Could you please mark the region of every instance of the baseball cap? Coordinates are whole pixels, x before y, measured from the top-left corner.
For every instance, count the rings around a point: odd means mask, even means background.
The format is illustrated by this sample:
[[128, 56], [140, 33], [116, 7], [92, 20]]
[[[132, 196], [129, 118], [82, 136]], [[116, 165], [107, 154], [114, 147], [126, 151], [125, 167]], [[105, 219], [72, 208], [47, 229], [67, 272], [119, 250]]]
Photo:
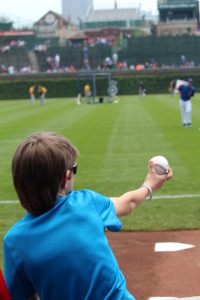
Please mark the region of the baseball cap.
[[188, 82], [192, 83], [193, 81], [193, 79], [192, 78], [188, 78]]

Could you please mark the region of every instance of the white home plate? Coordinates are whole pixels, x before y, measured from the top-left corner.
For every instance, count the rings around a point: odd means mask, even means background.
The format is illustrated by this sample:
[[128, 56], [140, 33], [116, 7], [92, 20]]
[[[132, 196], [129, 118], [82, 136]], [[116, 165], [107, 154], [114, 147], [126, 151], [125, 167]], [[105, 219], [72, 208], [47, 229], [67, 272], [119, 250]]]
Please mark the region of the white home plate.
[[169, 297], [150, 297], [149, 300], [172, 300], [177, 299], [179, 298]]
[[184, 298], [170, 297], [150, 297], [149, 300], [174, 300], [178, 299], [183, 300], [200, 300], [200, 296], [196, 296], [198, 297], [188, 297]]
[[[156, 243], [155, 246], [155, 252], [175, 252], [180, 251], [191, 248], [196, 247], [193, 245], [188, 244], [173, 242], [163, 242], [161, 243]], [[174, 298], [161, 298], [164, 299], [176, 299]]]

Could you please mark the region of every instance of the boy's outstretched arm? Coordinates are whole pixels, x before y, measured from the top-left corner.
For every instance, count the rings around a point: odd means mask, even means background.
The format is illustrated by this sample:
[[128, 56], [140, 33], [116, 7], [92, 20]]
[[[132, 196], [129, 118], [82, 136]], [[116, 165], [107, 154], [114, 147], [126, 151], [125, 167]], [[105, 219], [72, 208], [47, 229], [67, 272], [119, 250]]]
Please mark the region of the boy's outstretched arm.
[[168, 174], [164, 175], [160, 175], [156, 174], [154, 166], [154, 162], [150, 160], [149, 163], [149, 171], [145, 180], [142, 186], [136, 190], [130, 191], [123, 194], [122, 196], [118, 197], [110, 197], [111, 200], [114, 204], [117, 217], [120, 217], [125, 216], [129, 214], [139, 205], [145, 200], [148, 195], [150, 195], [149, 189], [144, 185], [146, 185], [152, 189], [152, 191], [154, 191], [162, 187], [166, 180], [167, 180], [171, 179], [173, 175], [171, 167], [170, 169], [169, 167]]

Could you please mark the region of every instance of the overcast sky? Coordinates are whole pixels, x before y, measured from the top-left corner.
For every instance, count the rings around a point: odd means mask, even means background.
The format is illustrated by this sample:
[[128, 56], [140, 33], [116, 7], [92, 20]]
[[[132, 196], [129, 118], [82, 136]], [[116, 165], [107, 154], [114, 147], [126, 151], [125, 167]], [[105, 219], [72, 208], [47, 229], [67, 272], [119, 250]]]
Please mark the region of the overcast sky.
[[[41, 18], [44, 14], [50, 10], [52, 10], [57, 13], [61, 14], [61, 0], [1, 0], [0, 7], [0, 17], [9, 17], [10, 21], [14, 20], [20, 26], [27, 25], [31, 24]], [[139, 7], [139, 4], [141, 4], [141, 9], [147, 11], [152, 11], [153, 14], [156, 14], [157, 10], [157, 0], [117, 0], [118, 8], [133, 7]], [[109, 8], [114, 8], [114, 0], [94, 0], [94, 9]]]

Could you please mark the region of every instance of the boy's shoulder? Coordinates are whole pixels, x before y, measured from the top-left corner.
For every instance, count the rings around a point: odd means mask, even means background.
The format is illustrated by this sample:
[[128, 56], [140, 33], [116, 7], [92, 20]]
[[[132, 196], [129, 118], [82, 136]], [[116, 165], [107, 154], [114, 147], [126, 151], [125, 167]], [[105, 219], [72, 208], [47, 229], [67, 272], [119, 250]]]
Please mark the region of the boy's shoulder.
[[26, 231], [26, 226], [24, 226], [24, 221], [25, 223], [29, 213], [26, 214], [26, 215], [19, 220], [8, 230], [3, 239], [4, 241], [11, 238], [12, 240], [14, 236], [17, 240], [17, 237], [21, 235], [21, 229], [22, 225], [23, 227]]

